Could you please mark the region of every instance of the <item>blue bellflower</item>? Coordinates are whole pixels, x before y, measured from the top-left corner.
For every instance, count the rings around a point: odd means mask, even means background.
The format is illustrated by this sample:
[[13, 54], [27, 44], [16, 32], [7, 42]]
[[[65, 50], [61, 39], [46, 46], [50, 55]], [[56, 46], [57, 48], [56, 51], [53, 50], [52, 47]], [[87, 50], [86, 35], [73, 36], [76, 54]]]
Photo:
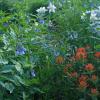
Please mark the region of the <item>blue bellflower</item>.
[[3, 25], [4, 27], [8, 27], [10, 25], [6, 22], [4, 22]]
[[40, 24], [44, 24], [45, 22], [43, 19], [37, 18], [37, 20]]
[[36, 75], [34, 70], [32, 70], [31, 73], [32, 77], [35, 77]]
[[40, 24], [44, 24], [46, 22], [44, 20], [40, 19], [39, 22]]
[[17, 47], [16, 54], [19, 55], [24, 55], [26, 53], [26, 49], [23, 47], [19, 47], [21, 46]]

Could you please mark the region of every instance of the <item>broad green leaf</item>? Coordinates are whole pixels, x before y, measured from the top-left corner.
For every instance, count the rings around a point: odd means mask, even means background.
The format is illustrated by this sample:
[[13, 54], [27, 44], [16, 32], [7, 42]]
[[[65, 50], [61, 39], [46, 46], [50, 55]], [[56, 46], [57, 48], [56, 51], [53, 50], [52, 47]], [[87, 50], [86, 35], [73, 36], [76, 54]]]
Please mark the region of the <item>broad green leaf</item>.
[[17, 62], [15, 66], [16, 70], [21, 74], [23, 73], [23, 70], [21, 64]]
[[10, 60], [14, 63], [12, 64], [15, 64], [15, 67], [17, 71], [21, 74], [23, 73], [23, 71], [22, 67], [20, 63], [14, 60]]
[[96, 45], [95, 47], [96, 49], [100, 49], [100, 45]]
[[15, 87], [14, 86], [12, 83], [5, 83], [5, 88], [11, 93], [12, 93]]
[[0, 57], [0, 64], [8, 64], [8, 61], [7, 60]]

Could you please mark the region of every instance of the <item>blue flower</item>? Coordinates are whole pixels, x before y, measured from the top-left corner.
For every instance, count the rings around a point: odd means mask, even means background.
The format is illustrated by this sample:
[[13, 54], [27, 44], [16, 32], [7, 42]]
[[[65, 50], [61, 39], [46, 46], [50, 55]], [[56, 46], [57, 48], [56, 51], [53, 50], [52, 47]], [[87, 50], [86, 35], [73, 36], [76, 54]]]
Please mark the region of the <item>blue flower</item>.
[[24, 47], [18, 46], [16, 52], [17, 55], [24, 55], [26, 53], [26, 49]]
[[32, 77], [35, 77], [36, 75], [34, 70], [32, 70], [31, 73]]
[[99, 18], [100, 18], [100, 12], [97, 12], [96, 17]]
[[36, 32], [40, 32], [40, 30], [36, 28], [33, 30]]
[[92, 8], [95, 6], [93, 2], [91, 2], [90, 5], [91, 9]]
[[89, 14], [91, 14], [91, 11], [86, 10], [88, 11], [84, 12], [88, 15]]
[[59, 56], [60, 54], [60, 52], [54, 50], [54, 56]]
[[73, 31], [71, 32], [69, 32], [68, 35], [68, 39], [73, 40], [77, 39], [78, 37], [78, 33]]
[[6, 22], [4, 22], [3, 25], [4, 27], [8, 27], [10, 25]]
[[39, 22], [40, 24], [44, 24], [45, 22], [45, 21], [40, 19]]
[[46, 22], [42, 19], [38, 19], [40, 18], [37, 19], [40, 24], [44, 24]]

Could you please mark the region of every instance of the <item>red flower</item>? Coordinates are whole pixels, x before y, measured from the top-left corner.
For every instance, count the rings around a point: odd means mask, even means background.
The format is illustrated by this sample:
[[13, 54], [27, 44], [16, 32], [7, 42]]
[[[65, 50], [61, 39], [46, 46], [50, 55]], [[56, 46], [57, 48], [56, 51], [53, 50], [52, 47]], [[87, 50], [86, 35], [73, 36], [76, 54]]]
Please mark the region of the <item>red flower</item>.
[[79, 83], [79, 87], [82, 88], [86, 88], [88, 85], [86, 81], [80, 81]]
[[92, 88], [91, 90], [91, 94], [96, 94], [94, 95], [98, 94], [98, 92], [96, 88]]
[[85, 70], [90, 71], [94, 70], [94, 66], [90, 63], [91, 64], [87, 64], [85, 67]]
[[92, 75], [92, 80], [95, 81], [97, 80], [97, 76], [96, 75]]
[[77, 60], [84, 59], [88, 58], [87, 57], [87, 54], [85, 48], [78, 48], [76, 54], [76, 56], [75, 56]]
[[85, 53], [80, 52], [76, 53], [76, 59], [78, 60], [82, 59], [86, 59], [87, 57], [86, 53]]
[[94, 55], [95, 57], [100, 58], [100, 52], [96, 52]]
[[87, 75], [81, 75], [79, 78], [79, 82], [83, 81], [87, 81], [88, 77]]
[[86, 52], [85, 48], [79, 48], [78, 47], [77, 52], [81, 52], [85, 53]]
[[78, 75], [78, 73], [77, 72], [73, 72], [69, 75], [72, 77], [77, 77]]
[[79, 78], [79, 87], [82, 88], [86, 88], [88, 86], [87, 82], [88, 76], [86, 75], [81, 75]]

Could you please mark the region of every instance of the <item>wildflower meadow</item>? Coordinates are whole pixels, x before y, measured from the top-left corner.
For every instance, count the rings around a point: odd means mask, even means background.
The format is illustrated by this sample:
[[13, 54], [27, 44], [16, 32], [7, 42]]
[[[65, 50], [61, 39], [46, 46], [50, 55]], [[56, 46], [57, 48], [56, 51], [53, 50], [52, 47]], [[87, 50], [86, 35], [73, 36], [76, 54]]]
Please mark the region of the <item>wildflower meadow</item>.
[[0, 100], [100, 100], [100, 0], [0, 0]]

